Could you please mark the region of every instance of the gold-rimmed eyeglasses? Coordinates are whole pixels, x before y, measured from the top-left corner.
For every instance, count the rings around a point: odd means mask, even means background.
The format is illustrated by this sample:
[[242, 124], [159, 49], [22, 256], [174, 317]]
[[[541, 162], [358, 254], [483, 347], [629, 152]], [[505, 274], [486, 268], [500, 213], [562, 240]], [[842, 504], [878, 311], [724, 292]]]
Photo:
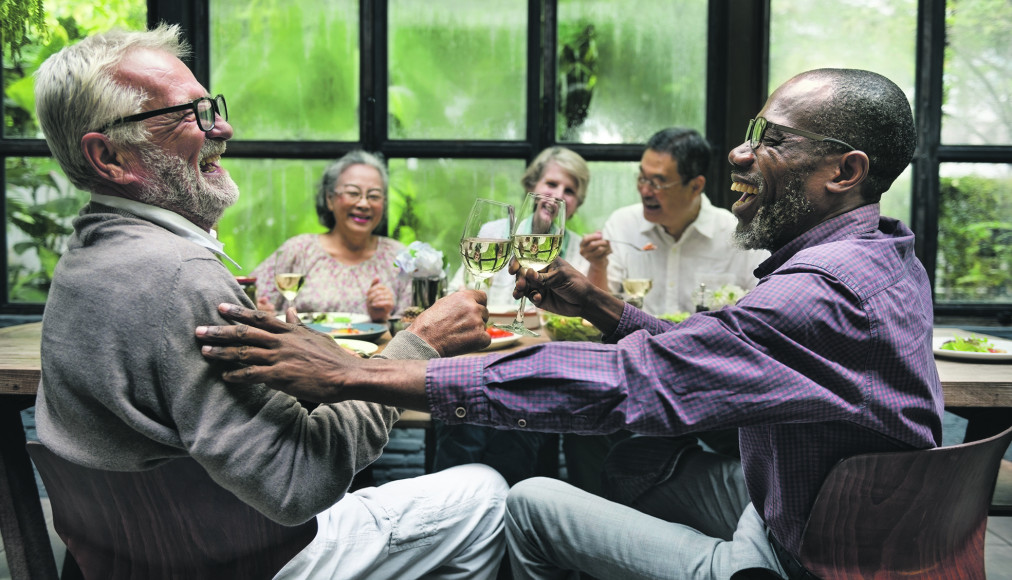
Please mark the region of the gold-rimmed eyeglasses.
[[[358, 203], [363, 197], [363, 191], [359, 188], [355, 186], [346, 186], [343, 188], [335, 189], [334, 193], [342, 196], [347, 201], [351, 203]], [[368, 189], [364, 194], [366, 201], [372, 204], [379, 204], [384, 202], [386, 197], [382, 190], [376, 189]]]
[[759, 147], [766, 132], [769, 128], [823, 142], [829, 142], [839, 144], [847, 148], [853, 152], [856, 148], [841, 140], [803, 130], [772, 123], [760, 116], [750, 120], [746, 134], [746, 139], [753, 150]]

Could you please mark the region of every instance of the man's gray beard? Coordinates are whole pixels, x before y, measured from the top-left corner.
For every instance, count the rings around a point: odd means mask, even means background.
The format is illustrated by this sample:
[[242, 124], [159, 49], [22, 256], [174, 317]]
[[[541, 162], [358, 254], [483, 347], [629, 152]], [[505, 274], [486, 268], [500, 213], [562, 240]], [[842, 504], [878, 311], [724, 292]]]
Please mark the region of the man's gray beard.
[[[735, 241], [742, 249], [764, 249], [772, 252], [782, 247], [799, 234], [799, 225], [803, 219], [814, 211], [814, 207], [804, 194], [804, 177], [796, 172], [789, 175], [784, 188], [785, 195], [768, 204], [761, 206], [749, 224], [739, 223], [733, 235]], [[761, 197], [766, 183], [761, 183], [757, 197]]]
[[[185, 216], [194, 216], [210, 224], [216, 223], [223, 214], [225, 209], [235, 203], [239, 196], [238, 187], [229, 175], [217, 175], [209, 179], [201, 177], [184, 159], [166, 153], [156, 147], [142, 146], [140, 154], [146, 168], [152, 173], [152, 177], [141, 184], [139, 194], [141, 202], [171, 210]], [[223, 150], [222, 146], [211, 141], [206, 141], [199, 157], [204, 158], [217, 150]], [[218, 183], [211, 183], [212, 179]]]

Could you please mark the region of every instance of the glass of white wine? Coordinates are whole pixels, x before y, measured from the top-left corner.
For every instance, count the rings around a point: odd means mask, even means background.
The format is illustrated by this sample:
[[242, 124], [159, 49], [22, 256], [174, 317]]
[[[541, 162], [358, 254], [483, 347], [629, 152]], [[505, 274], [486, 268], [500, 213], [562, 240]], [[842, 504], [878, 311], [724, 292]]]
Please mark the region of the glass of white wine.
[[275, 258], [274, 277], [276, 286], [287, 302], [285, 309], [289, 307], [294, 307], [294, 300], [304, 284], [305, 276], [301, 269], [296, 270], [292, 259], [288, 258], [282, 259], [280, 251]]
[[467, 220], [460, 242], [460, 251], [465, 267], [475, 281], [475, 289], [480, 289], [482, 281], [492, 276], [507, 265], [512, 253], [510, 235], [514, 228], [515, 215], [513, 205], [480, 198], [475, 200]]
[[[521, 266], [540, 271], [549, 265], [560, 253], [565, 231], [566, 206], [563, 199], [535, 193], [528, 193], [517, 217], [517, 222], [512, 236], [513, 252]], [[523, 321], [526, 304], [526, 295], [521, 299], [514, 321], [507, 325], [495, 325], [516, 334], [527, 336], [540, 336], [526, 328]]]
[[645, 296], [652, 288], [652, 279], [640, 278], [631, 278], [622, 280], [622, 286], [624, 294], [624, 300], [630, 304], [639, 308], [643, 308], [643, 301]]

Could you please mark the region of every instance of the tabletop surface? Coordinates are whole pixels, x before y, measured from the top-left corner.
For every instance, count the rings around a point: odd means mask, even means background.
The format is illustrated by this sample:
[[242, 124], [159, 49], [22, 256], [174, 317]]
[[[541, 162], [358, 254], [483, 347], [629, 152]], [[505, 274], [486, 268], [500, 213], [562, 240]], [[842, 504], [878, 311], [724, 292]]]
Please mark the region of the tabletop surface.
[[[936, 363], [946, 397], [946, 407], [1012, 407], [1012, 362], [977, 362], [936, 358]], [[41, 374], [39, 348], [41, 332], [41, 322], [0, 328], [0, 395], [35, 395]], [[523, 338], [510, 348], [515, 349], [546, 341], [545, 337], [535, 338]], [[935, 336], [949, 336], [963, 331], [953, 328], [936, 328]], [[385, 337], [379, 341], [384, 344], [389, 338]]]

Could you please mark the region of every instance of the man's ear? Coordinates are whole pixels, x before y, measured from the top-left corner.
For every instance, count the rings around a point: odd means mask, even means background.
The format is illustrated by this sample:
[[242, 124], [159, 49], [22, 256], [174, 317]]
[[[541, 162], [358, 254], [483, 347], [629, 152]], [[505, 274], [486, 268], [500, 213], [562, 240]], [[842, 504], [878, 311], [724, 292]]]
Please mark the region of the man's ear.
[[840, 159], [836, 174], [831, 181], [827, 184], [827, 188], [830, 192], [837, 193], [841, 193], [851, 189], [857, 188], [865, 179], [868, 175], [870, 163], [867, 154], [862, 151], [856, 150], [847, 153]]
[[123, 156], [118, 152], [116, 147], [106, 135], [96, 132], [91, 132], [84, 135], [81, 140], [81, 149], [83, 154], [98, 175], [107, 180], [120, 184], [132, 183], [136, 178], [124, 162]]
[[693, 195], [697, 195], [701, 193], [705, 187], [706, 179], [704, 175], [698, 175], [689, 181], [692, 189]]

